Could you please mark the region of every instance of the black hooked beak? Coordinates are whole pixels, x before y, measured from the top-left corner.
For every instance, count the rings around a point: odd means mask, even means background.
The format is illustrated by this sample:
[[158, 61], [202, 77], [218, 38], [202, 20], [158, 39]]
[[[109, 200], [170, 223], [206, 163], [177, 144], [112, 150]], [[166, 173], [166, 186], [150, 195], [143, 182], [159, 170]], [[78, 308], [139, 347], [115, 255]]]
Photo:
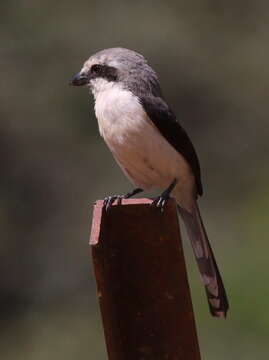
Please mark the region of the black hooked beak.
[[86, 74], [82, 73], [80, 73], [76, 74], [70, 81], [69, 84], [75, 86], [82, 86], [87, 84], [88, 82], [88, 78]]

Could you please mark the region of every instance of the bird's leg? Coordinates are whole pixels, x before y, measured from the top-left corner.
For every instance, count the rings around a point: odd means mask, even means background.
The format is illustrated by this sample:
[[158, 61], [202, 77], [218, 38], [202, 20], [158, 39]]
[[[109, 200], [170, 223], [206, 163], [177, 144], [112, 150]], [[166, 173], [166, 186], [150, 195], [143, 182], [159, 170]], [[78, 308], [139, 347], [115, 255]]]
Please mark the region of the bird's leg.
[[111, 206], [112, 206], [115, 201], [117, 201], [117, 204], [120, 205], [122, 200], [122, 199], [126, 199], [131, 197], [138, 193], [142, 192], [144, 190], [140, 188], [136, 188], [132, 191], [127, 193], [128, 194], [122, 195], [117, 195], [109, 196], [104, 199], [103, 207], [104, 207], [107, 212]]
[[125, 199], [129, 198], [139, 193], [144, 191], [143, 189], [139, 188], [135, 188], [133, 191], [129, 192], [122, 197]]
[[158, 209], [159, 207], [161, 212], [165, 211], [164, 210], [164, 207], [167, 201], [170, 197], [170, 195], [177, 183], [177, 179], [175, 178], [173, 181], [165, 191], [159, 196], [155, 198], [151, 205], [155, 205]]

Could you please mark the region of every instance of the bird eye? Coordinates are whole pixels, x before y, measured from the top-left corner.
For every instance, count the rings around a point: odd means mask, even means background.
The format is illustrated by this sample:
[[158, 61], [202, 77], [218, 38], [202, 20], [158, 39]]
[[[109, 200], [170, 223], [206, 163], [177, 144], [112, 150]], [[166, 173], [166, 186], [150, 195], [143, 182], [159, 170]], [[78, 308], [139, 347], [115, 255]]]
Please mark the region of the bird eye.
[[94, 73], [99, 74], [100, 73], [102, 69], [102, 65], [96, 64], [91, 67], [91, 72]]

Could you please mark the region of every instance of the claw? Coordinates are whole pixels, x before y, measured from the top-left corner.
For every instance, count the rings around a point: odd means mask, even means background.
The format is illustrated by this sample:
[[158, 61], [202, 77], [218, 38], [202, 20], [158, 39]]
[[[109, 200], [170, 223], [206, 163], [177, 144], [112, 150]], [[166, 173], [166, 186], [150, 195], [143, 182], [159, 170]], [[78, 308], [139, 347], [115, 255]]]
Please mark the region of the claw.
[[105, 197], [103, 204], [103, 209], [104, 207], [105, 211], [108, 211], [114, 203], [116, 201], [117, 201], [117, 205], [121, 205], [122, 203], [122, 199], [126, 199], [131, 197], [136, 194], [143, 191], [142, 189], [138, 188], [137, 188], [132, 191], [124, 195], [114, 195]]
[[125, 197], [124, 195], [118, 195], [117, 198], [117, 205], [121, 205], [122, 203], [122, 199], [126, 198]]
[[164, 210], [166, 203], [169, 199], [171, 197], [167, 196], [162, 196], [162, 195], [155, 198], [151, 204], [151, 206], [155, 206], [154, 205], [159, 209], [160, 209], [161, 212], [164, 212]]
[[151, 204], [151, 206], [154, 205], [158, 208], [159, 208], [161, 212], [164, 212], [164, 208], [166, 204], [166, 203], [169, 199], [170, 198], [170, 194], [176, 185], [177, 183], [177, 179], [174, 179], [172, 183], [169, 186], [161, 195], [156, 198], [155, 198]]
[[115, 201], [118, 197], [118, 195], [112, 195], [114, 196], [109, 196], [104, 199], [103, 207], [104, 207], [107, 212], [111, 207]]

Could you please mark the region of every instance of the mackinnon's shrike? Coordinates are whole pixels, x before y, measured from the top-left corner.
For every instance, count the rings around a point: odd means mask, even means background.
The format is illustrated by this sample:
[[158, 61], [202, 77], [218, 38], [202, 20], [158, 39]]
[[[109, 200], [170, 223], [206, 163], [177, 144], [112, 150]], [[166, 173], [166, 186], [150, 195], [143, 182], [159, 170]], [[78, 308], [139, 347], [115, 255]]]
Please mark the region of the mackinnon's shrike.
[[210, 310], [213, 316], [225, 317], [229, 306], [221, 277], [202, 221], [197, 203], [197, 197], [203, 193], [200, 172], [200, 167], [197, 155], [190, 139], [163, 98], [158, 78], [155, 72], [148, 64], [145, 58], [137, 52], [122, 48], [113, 48], [103, 50], [90, 57], [84, 64], [80, 72], [71, 79], [71, 84], [77, 86], [87, 85], [93, 94], [95, 101], [95, 112], [98, 122], [100, 132], [115, 159], [125, 174], [137, 188], [124, 196], [111, 196], [105, 199], [105, 206], [107, 210], [115, 200], [119, 202], [121, 198], [128, 198], [139, 192], [155, 187], [163, 189], [163, 193], [152, 202], [162, 210], [170, 194], [176, 199], [179, 211], [184, 222], [190, 239], [206, 291]]

